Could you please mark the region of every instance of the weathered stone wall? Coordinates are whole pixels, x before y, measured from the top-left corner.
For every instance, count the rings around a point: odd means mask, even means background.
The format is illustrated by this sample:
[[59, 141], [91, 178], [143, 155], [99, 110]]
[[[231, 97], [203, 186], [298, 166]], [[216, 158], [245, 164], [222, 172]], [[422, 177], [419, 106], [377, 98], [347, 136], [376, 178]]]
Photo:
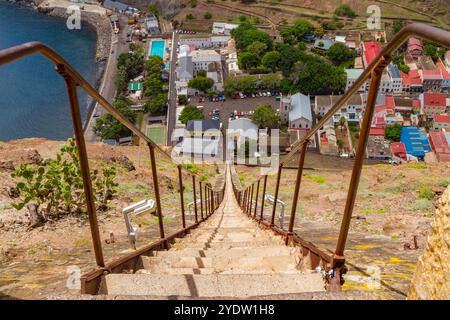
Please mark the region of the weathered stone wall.
[[438, 207], [434, 218], [428, 238], [426, 250], [419, 260], [415, 274], [413, 278], [408, 296], [408, 299], [450, 299], [450, 185], [444, 193], [438, 203]]

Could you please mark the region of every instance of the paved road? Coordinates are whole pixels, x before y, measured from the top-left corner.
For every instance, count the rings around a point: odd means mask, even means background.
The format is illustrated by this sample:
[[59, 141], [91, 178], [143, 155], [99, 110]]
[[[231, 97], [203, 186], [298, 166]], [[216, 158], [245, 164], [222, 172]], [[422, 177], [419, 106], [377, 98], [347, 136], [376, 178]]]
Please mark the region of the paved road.
[[[124, 16], [120, 16], [120, 33], [112, 35], [111, 53], [105, 69], [101, 86], [99, 92], [108, 102], [112, 103], [116, 93], [116, 89], [114, 81], [117, 70], [116, 66], [117, 58], [120, 54], [128, 51], [128, 43], [126, 43], [126, 32], [128, 25], [128, 18]], [[102, 107], [96, 104], [90, 118], [85, 130], [85, 140], [88, 142], [97, 142], [101, 139], [93, 132], [93, 128], [96, 118], [93, 117], [96, 113], [101, 115], [107, 112]]]
[[174, 130], [176, 122], [177, 93], [175, 84], [176, 76], [175, 72], [176, 68], [177, 57], [178, 41], [178, 35], [175, 33], [173, 33], [173, 40], [172, 42], [173, 46], [171, 50], [170, 70], [169, 89], [168, 100], [167, 123], [167, 130], [166, 145], [172, 145], [171, 138], [172, 131]]

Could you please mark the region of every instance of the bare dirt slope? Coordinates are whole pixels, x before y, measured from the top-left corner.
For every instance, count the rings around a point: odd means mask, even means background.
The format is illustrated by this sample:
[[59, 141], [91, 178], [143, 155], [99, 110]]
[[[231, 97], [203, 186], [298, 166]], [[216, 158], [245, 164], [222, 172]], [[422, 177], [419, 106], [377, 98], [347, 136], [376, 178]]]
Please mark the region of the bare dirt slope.
[[[87, 214], [64, 216], [60, 220], [47, 222], [44, 226], [29, 230], [29, 219], [26, 208], [18, 211], [11, 206], [19, 200], [10, 197], [7, 188], [15, 186], [17, 180], [11, 178], [12, 168], [24, 163], [34, 164], [49, 158], [53, 158], [64, 142], [32, 138], [4, 143], [0, 143], [0, 297], [4, 295], [21, 298], [40, 298], [51, 292], [68, 293], [78, 291], [68, 290], [65, 283], [67, 277], [66, 273], [68, 266], [78, 266], [84, 272], [96, 266], [92, 248]], [[115, 163], [119, 188], [117, 195], [110, 201], [108, 210], [97, 213], [106, 261], [116, 258], [128, 250], [129, 245], [121, 209], [130, 204], [145, 199], [154, 198], [153, 184], [150, 167], [148, 147], [113, 147], [102, 144], [87, 145], [91, 169], [97, 168], [106, 163], [113, 163], [113, 159], [122, 159], [126, 156], [135, 168], [134, 170], [121, 160]], [[157, 154], [157, 167], [159, 178], [159, 185], [161, 193], [165, 228], [168, 235], [182, 227], [178, 189], [178, 174], [175, 165]], [[147, 244], [159, 237], [157, 217], [149, 215], [135, 219], [135, 223], [140, 225], [141, 235], [137, 245]], [[193, 200], [192, 183], [187, 175], [183, 175], [185, 191], [185, 205]], [[196, 170], [203, 169], [208, 182], [214, 183], [215, 167], [205, 166]], [[188, 217], [188, 223], [192, 223], [192, 217]]]

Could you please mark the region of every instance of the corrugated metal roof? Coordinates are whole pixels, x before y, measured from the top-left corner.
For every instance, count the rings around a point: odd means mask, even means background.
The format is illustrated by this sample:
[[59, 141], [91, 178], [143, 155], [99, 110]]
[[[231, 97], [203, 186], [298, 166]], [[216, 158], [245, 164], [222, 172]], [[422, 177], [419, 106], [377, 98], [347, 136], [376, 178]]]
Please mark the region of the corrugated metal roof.
[[310, 121], [312, 121], [312, 117], [310, 99], [309, 97], [300, 93], [297, 93], [291, 97], [291, 109], [289, 113], [289, 120], [292, 121], [302, 118], [302, 117]]
[[363, 73], [364, 69], [346, 69], [345, 71], [347, 75], [347, 79], [356, 79]]
[[186, 127], [188, 131], [200, 131], [204, 132], [205, 131], [214, 129], [219, 130], [220, 128], [220, 121], [218, 120], [189, 120]]
[[404, 144], [408, 154], [417, 157], [424, 157], [425, 153], [430, 151], [431, 149], [427, 136], [426, 132], [420, 130], [416, 127], [410, 126], [403, 126], [401, 132], [401, 136], [400, 140]]

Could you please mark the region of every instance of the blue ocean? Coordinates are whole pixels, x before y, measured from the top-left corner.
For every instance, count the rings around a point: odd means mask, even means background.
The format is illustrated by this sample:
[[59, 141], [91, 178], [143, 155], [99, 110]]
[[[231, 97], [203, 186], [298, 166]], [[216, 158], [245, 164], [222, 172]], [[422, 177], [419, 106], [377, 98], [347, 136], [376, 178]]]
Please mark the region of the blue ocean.
[[[55, 71], [53, 64], [43, 57], [38, 55], [33, 55], [5, 66], [0, 67], [0, 140], [4, 141], [21, 138], [40, 137], [57, 140], [64, 140], [73, 135], [73, 131], [64, 81]], [[96, 37], [95, 30], [83, 23], [81, 30], [69, 30], [66, 26], [66, 20], [47, 16], [28, 8], [6, 3], [0, 1], [0, 50], [16, 45], [31, 41], [39, 41], [49, 46], [58, 52], [71, 64], [93, 85], [98, 77], [98, 65], [95, 58], [96, 52]], [[80, 104], [83, 120], [86, 116], [89, 102], [87, 96], [79, 90]]]

